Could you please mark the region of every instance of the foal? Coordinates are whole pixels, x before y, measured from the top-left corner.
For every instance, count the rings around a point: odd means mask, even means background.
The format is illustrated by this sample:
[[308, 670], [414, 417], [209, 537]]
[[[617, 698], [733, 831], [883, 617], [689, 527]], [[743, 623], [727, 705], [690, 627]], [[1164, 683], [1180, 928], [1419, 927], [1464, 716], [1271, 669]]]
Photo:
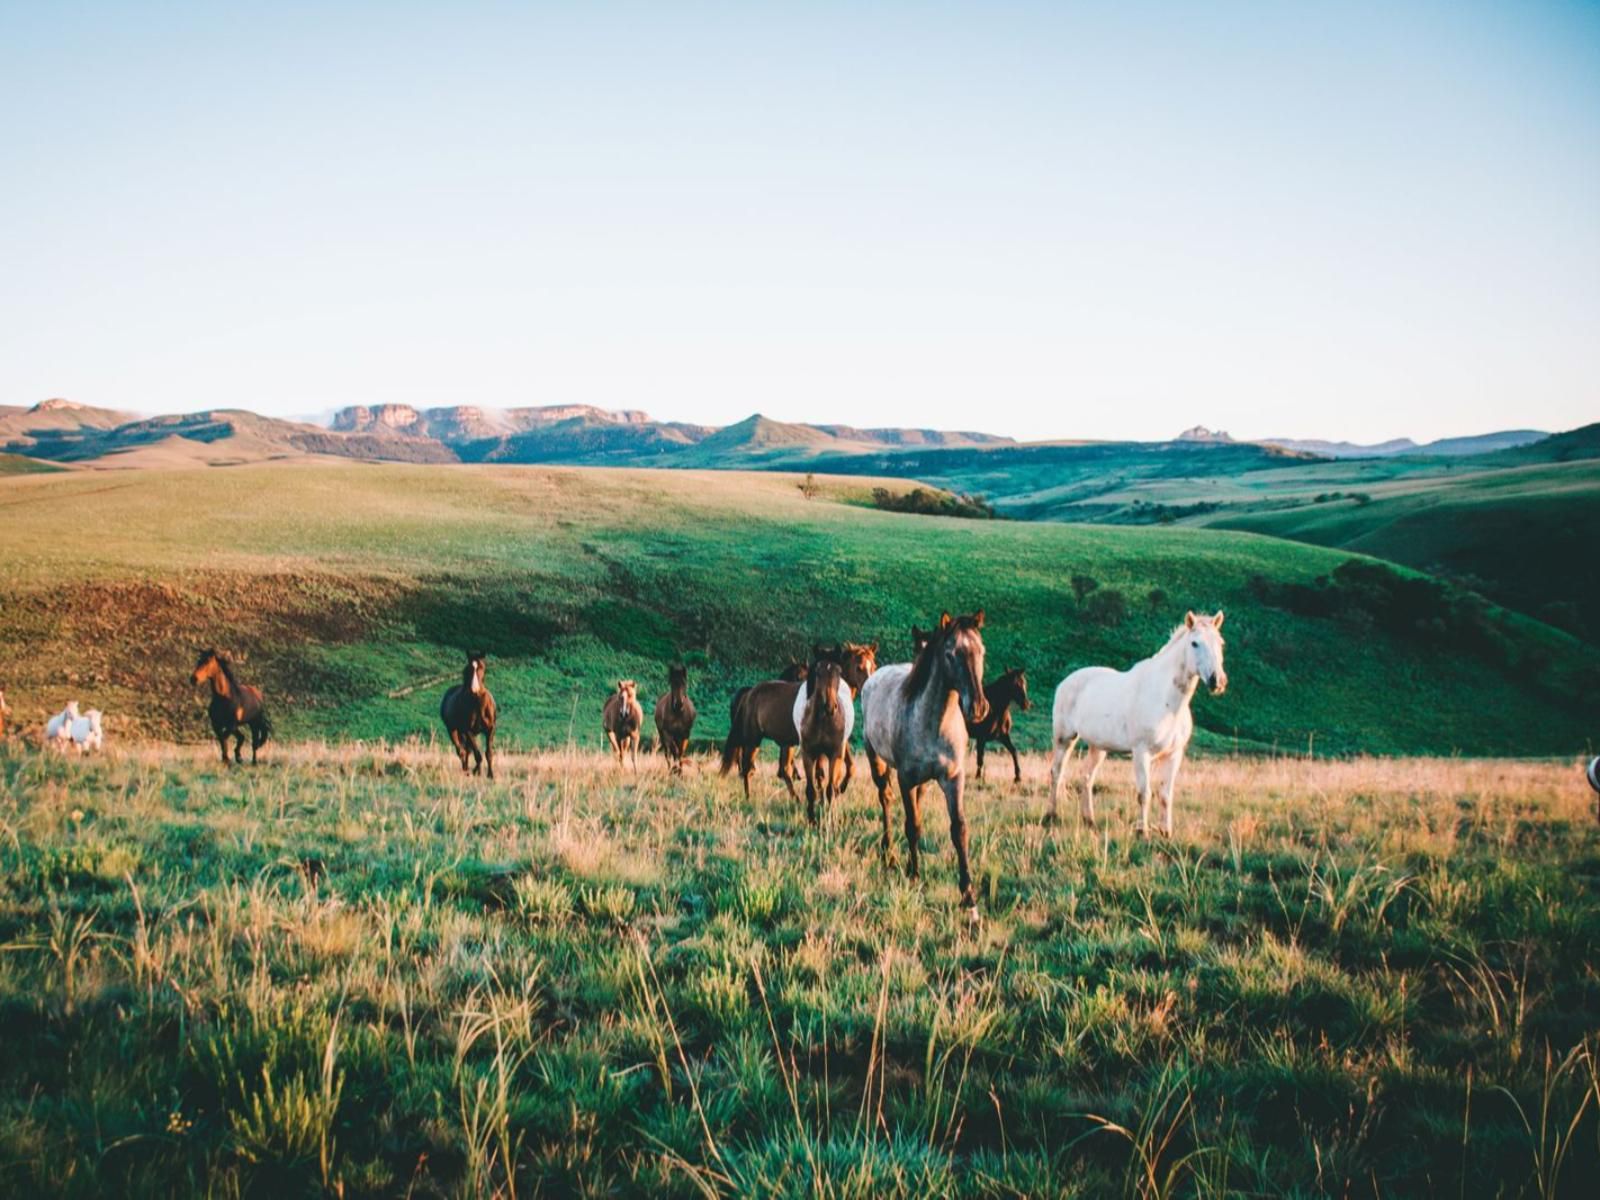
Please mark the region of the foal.
[[[472, 774], [479, 774], [487, 757], [487, 778], [494, 780], [492, 743], [497, 719], [496, 704], [484, 681], [486, 669], [486, 654], [482, 651], [468, 652], [461, 683], [448, 689], [441, 702], [440, 715], [460, 760], [463, 772], [467, 773], [469, 756], [473, 761]], [[484, 751], [480, 753], [474, 737], [481, 732], [484, 738]]]
[[272, 725], [265, 711], [263, 695], [259, 689], [237, 682], [231, 662], [214, 649], [206, 649], [199, 655], [192, 676], [193, 684], [209, 683], [211, 691], [208, 715], [220, 748], [224, 765], [229, 765], [227, 738], [234, 738], [233, 764], [242, 763], [243, 727], [248, 727], [251, 735], [252, 765], [256, 764], [259, 749], [272, 734]]
[[669, 692], [658, 699], [653, 713], [658, 735], [658, 746], [666, 756], [672, 773], [681, 774], [688, 742], [696, 717], [696, 709], [687, 694], [687, 672], [684, 666], [676, 665], [669, 668]]
[[986, 746], [989, 741], [998, 742], [1009, 751], [1013, 761], [1015, 783], [1020, 784], [1022, 780], [1019, 757], [1010, 735], [1012, 724], [1011, 706], [1014, 702], [1025, 712], [1031, 708], [1024, 668], [1014, 668], [1008, 670], [992, 683], [985, 685], [984, 692], [989, 708], [988, 716], [983, 722], [968, 722], [968, 733], [976, 745], [977, 763], [976, 779], [982, 780]]
[[620, 768], [627, 753], [635, 772], [637, 768], [636, 756], [643, 719], [642, 709], [637, 700], [637, 683], [632, 679], [619, 681], [617, 689], [608, 699], [603, 710], [603, 726]]

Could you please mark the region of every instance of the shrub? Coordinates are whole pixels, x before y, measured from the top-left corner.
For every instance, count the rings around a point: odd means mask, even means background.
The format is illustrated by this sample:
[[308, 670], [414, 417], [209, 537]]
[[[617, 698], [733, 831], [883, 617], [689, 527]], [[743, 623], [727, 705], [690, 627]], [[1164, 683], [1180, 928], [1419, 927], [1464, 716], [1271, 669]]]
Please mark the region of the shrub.
[[877, 487], [871, 493], [876, 508], [892, 511], [973, 519], [996, 519], [997, 514], [992, 504], [980, 495], [967, 495], [917, 487], [897, 496], [887, 488]]
[[1092, 577], [1084, 574], [1075, 574], [1071, 577], [1070, 584], [1074, 595], [1077, 602], [1082, 605], [1089, 594], [1099, 587], [1098, 581]]
[[1125, 620], [1128, 614], [1128, 605], [1122, 592], [1114, 588], [1096, 589], [1089, 597], [1084, 606], [1084, 613], [1087, 618], [1097, 623], [1109, 626], [1119, 624]]

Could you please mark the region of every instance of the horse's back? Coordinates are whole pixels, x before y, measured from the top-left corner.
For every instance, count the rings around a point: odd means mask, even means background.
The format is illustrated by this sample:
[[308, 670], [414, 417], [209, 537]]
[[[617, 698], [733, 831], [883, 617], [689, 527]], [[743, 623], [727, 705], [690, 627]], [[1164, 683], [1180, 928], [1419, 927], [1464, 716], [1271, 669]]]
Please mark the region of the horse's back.
[[893, 748], [900, 715], [904, 708], [903, 685], [912, 668], [910, 663], [883, 665], [863, 683], [860, 694], [862, 709], [864, 738], [871, 752], [881, 759], [893, 765]]

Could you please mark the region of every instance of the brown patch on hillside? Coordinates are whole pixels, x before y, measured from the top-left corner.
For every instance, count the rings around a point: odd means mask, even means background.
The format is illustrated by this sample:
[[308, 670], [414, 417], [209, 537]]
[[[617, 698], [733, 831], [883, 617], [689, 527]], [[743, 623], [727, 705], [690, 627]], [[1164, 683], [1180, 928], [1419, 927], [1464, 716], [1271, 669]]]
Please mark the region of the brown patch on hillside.
[[369, 634], [397, 609], [408, 587], [392, 579], [294, 572], [259, 574], [214, 571], [190, 573], [168, 579], [82, 582], [48, 589], [1, 592], [0, 661], [6, 665], [0, 679], [16, 712], [16, 724], [27, 731], [73, 698], [105, 710], [110, 733], [196, 740], [206, 738], [205, 691], [190, 684], [189, 675], [199, 650], [212, 645], [237, 659], [240, 677], [265, 689], [270, 705], [312, 707], [338, 697], [339, 681], [318, 670], [308, 651], [310, 646], [349, 643]]

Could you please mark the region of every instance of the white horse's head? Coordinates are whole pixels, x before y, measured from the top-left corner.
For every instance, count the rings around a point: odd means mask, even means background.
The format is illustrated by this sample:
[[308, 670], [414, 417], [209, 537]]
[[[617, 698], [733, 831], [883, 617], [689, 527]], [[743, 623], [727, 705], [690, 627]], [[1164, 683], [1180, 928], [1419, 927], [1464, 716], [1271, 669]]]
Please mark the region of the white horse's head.
[[1198, 615], [1190, 611], [1186, 615], [1183, 633], [1185, 641], [1184, 653], [1186, 667], [1215, 694], [1221, 695], [1227, 688], [1227, 677], [1224, 665], [1224, 640], [1220, 633], [1225, 614], [1220, 610], [1213, 616]]
[[76, 719], [80, 716], [79, 707], [79, 703], [76, 699], [68, 702], [64, 711], [67, 716], [71, 719]]

